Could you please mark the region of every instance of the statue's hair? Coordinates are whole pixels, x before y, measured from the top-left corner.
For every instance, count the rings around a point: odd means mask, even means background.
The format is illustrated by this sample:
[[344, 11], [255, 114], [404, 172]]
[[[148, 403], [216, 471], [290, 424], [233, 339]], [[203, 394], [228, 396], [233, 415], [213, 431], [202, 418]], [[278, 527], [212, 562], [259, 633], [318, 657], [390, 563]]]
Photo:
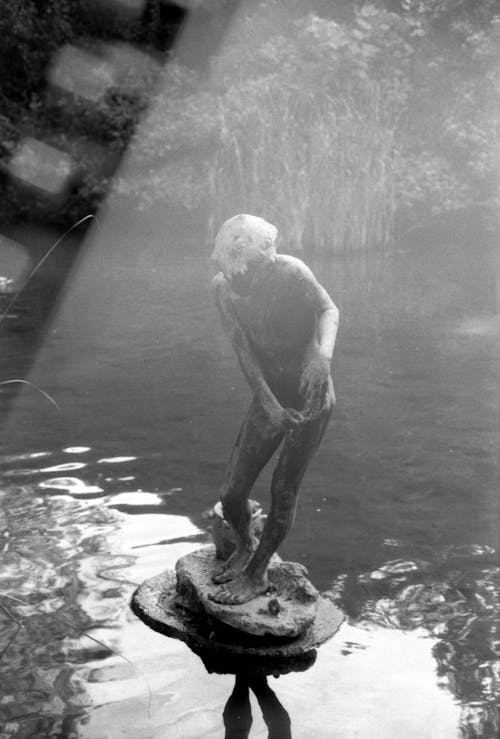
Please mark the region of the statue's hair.
[[260, 217], [247, 214], [238, 214], [224, 222], [215, 238], [215, 246], [212, 256], [228, 277], [238, 273], [244, 273], [247, 268], [248, 262], [259, 255], [264, 255], [271, 260], [275, 257], [276, 253], [275, 245], [278, 234], [277, 228]]

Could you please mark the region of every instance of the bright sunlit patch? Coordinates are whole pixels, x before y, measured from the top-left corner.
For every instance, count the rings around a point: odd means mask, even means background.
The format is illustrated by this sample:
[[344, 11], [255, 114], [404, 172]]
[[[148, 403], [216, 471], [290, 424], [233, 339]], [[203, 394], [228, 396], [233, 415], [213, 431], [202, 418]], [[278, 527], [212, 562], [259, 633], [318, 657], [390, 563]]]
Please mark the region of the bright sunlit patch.
[[49, 72], [49, 81], [53, 86], [73, 95], [95, 102], [103, 98], [114, 83], [113, 68], [109, 62], [84, 50], [71, 45], [67, 45], [59, 51]]
[[16, 289], [16, 285], [28, 269], [30, 262], [28, 252], [21, 244], [14, 240], [12, 240], [3, 234], [0, 234], [0, 249], [2, 256], [2, 265], [1, 263], [2, 276], [0, 276], [0, 294], [10, 294]]
[[39, 484], [39, 487], [45, 489], [50, 489], [63, 490], [72, 495], [104, 492], [101, 487], [94, 485], [89, 485], [78, 478], [70, 477], [56, 477], [44, 481]]
[[0, 456], [0, 463], [10, 464], [11, 463], [44, 457], [49, 456], [53, 453], [47, 451], [45, 452], [26, 453], [24, 454], [10, 455]]
[[146, 514], [127, 516], [117, 535], [120, 540], [121, 547], [126, 550], [164, 543], [174, 540], [196, 536], [205, 533], [195, 526], [188, 517], [182, 516], [161, 514]]
[[381, 580], [393, 576], [397, 576], [406, 575], [411, 572], [428, 567], [428, 563], [420, 560], [415, 562], [402, 560], [394, 560], [384, 564], [383, 566], [369, 573], [364, 573], [358, 576], [359, 582], [368, 582], [370, 579], [375, 580]]
[[479, 544], [471, 544], [469, 545], [458, 545], [450, 547], [447, 552], [447, 558], [473, 557], [484, 556], [495, 554], [495, 549], [491, 546]]
[[118, 456], [116, 457], [99, 459], [97, 463], [100, 464], [109, 463], [113, 464], [115, 463], [119, 463], [136, 460], [138, 458], [134, 456]]
[[52, 195], [61, 194], [68, 184], [74, 165], [69, 155], [43, 142], [27, 136], [19, 145], [8, 165], [8, 169], [11, 175], [30, 185], [43, 190]]
[[155, 505], [162, 505], [162, 500], [158, 495], [151, 493], [135, 491], [136, 492], [126, 492], [115, 495], [108, 501], [108, 505], [127, 505], [132, 506]]
[[76, 447], [68, 447], [61, 450], [65, 453], [72, 454], [78, 454], [85, 453], [89, 451], [90, 451], [90, 447], [78, 446], [74, 446]]
[[182, 492], [183, 488], [177, 487], [175, 487], [163, 492], [159, 492], [158, 494], [165, 497], [168, 496], [181, 492]]
[[166, 570], [170, 570], [174, 571], [177, 561], [186, 555], [210, 545], [208, 541], [204, 542], [197, 540], [195, 541], [180, 541], [166, 545], [160, 544], [144, 547], [140, 549], [134, 549], [135, 561], [126, 569], [127, 577], [134, 582], [140, 583], [153, 576]]
[[87, 466], [86, 463], [78, 462], [73, 463], [68, 463], [62, 464], [40, 469], [40, 472], [54, 472], [70, 471], [74, 470], [81, 469]]
[[401, 737], [408, 739], [440, 739], [444, 737], [457, 737], [460, 709], [449, 692], [439, 686], [432, 650], [436, 643], [421, 630], [415, 630], [409, 633], [375, 627], [368, 629], [345, 623], [334, 639], [328, 642], [319, 650], [315, 668], [281, 685], [280, 698], [284, 705], [291, 705], [292, 725], [300, 720], [301, 736], [326, 736], [322, 729], [325, 725], [339, 727], [338, 736], [365, 739], [394, 739]]

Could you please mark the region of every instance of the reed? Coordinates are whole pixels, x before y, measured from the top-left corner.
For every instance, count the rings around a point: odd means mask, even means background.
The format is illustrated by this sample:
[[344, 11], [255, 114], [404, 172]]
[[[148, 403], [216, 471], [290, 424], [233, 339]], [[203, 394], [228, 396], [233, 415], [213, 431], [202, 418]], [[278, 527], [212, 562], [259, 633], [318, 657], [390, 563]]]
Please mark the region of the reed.
[[256, 213], [276, 223], [290, 250], [298, 252], [314, 249], [326, 254], [360, 249], [367, 250], [391, 240], [396, 206], [395, 196], [394, 149], [402, 107], [400, 96], [383, 89], [380, 83], [368, 79], [350, 88], [346, 85], [341, 95], [324, 93], [314, 96], [307, 91], [289, 85], [280, 87], [272, 76], [264, 83], [260, 80], [230, 89], [219, 102], [219, 141], [209, 176], [210, 198], [213, 205], [212, 224], [218, 224], [236, 212]]

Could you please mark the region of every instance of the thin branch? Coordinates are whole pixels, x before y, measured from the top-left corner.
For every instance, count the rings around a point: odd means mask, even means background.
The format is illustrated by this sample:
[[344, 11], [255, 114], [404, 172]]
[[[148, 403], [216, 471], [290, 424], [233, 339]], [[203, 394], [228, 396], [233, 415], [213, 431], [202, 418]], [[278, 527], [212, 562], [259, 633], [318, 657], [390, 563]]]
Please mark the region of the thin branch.
[[12, 379], [10, 380], [0, 381], [0, 385], [5, 385], [19, 383], [28, 385], [32, 387], [47, 399], [60, 411], [60, 408], [56, 401], [46, 392], [40, 388], [34, 383], [25, 379]]
[[98, 224], [96, 216], [92, 214], [88, 214], [75, 223], [52, 245], [30, 273], [29, 274], [7, 305], [4, 311], [0, 316], [0, 325], [2, 322], [21, 293], [38, 270], [50, 255], [70, 232], [89, 219], [94, 218]]

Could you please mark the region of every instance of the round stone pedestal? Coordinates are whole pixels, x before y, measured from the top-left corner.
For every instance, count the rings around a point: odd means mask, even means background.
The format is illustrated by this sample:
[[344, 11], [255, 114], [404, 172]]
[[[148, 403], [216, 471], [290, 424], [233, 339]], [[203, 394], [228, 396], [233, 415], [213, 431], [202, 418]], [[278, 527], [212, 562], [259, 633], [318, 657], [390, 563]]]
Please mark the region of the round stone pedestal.
[[[131, 606], [135, 614], [150, 627], [156, 631], [186, 642], [194, 651], [209, 650], [212, 656], [228, 659], [239, 655], [249, 658], [267, 658], [270, 666], [268, 675], [280, 670], [277, 661], [289, 662], [291, 658], [303, 659], [305, 665], [308, 661], [307, 654], [314, 653], [315, 648], [333, 636], [340, 626], [344, 618], [342, 612], [328, 599], [320, 595], [318, 599], [315, 618], [300, 635], [292, 639], [288, 638], [250, 635], [239, 631], [218, 621], [201, 609], [194, 608], [190, 599], [178, 593], [176, 572], [166, 571], [145, 581], [133, 594]], [[301, 669], [293, 666], [289, 669]]]

